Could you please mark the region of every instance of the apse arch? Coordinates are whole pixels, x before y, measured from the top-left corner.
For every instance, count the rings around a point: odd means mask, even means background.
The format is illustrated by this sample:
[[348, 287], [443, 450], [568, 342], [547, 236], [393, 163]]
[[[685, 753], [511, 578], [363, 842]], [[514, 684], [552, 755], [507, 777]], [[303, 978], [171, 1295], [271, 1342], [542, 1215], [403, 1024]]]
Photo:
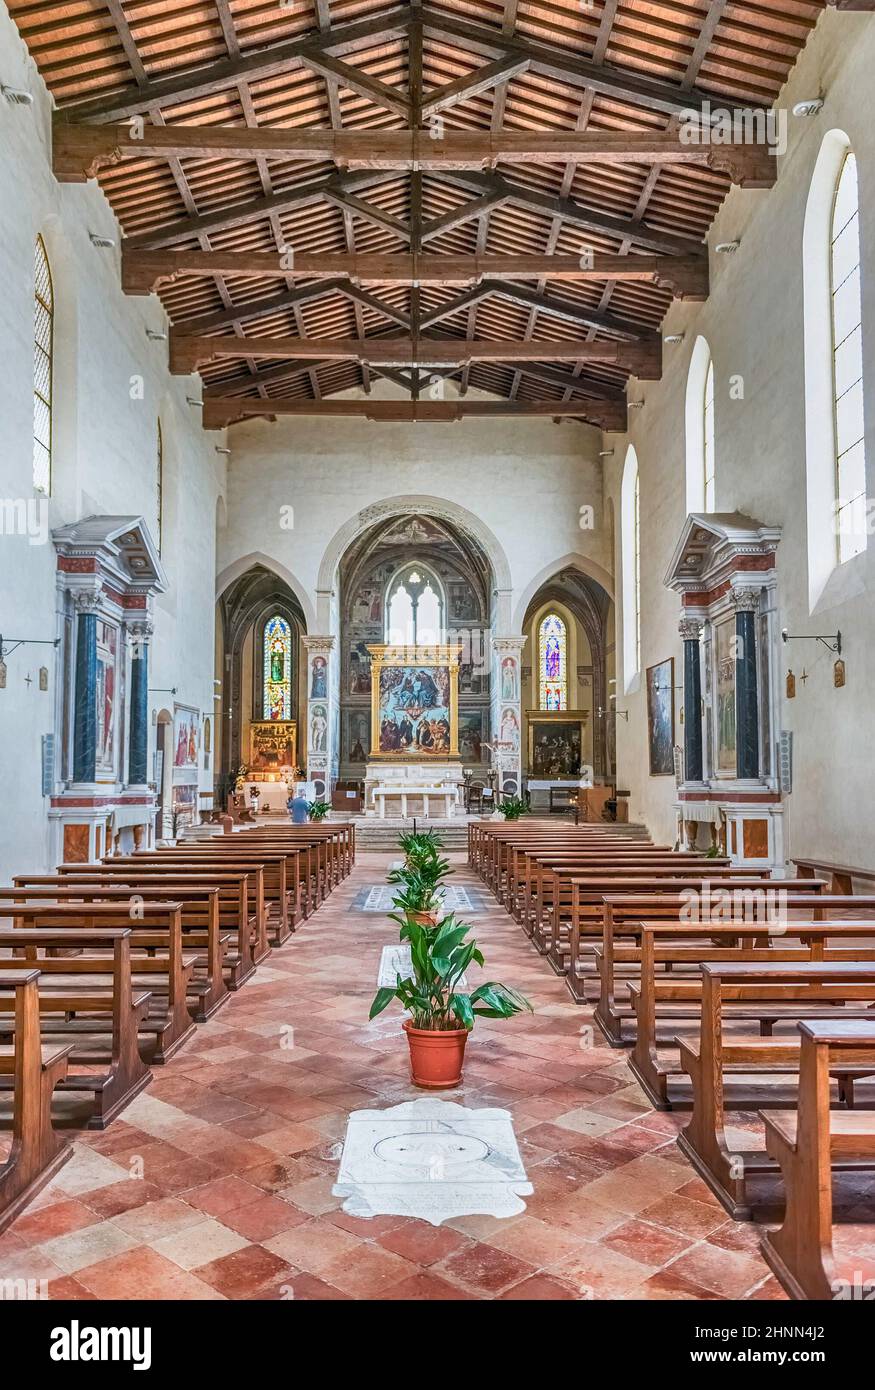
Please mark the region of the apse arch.
[[510, 566], [504, 549], [492, 530], [477, 516], [461, 505], [444, 498], [412, 494], [396, 496], [356, 512], [337, 530], [325, 549], [318, 573], [317, 594], [321, 596], [330, 593], [335, 586], [341, 560], [352, 544], [376, 523], [400, 516], [416, 516], [429, 517], [448, 522], [470, 536], [482, 549], [489, 561], [495, 586], [499, 593], [510, 590], [512, 586]]
[[291, 570], [272, 557], [260, 552], [254, 551], [237, 559], [227, 566], [216, 576], [216, 602], [220, 600], [225, 592], [244, 574], [256, 567], [261, 567], [270, 571], [287, 585], [300, 604], [307, 632], [311, 633], [317, 631], [315, 624], [315, 610], [306, 590]]
[[577, 570], [583, 575], [599, 584], [612, 601], [614, 597], [614, 587], [612, 577], [605, 568], [590, 558], [573, 552], [551, 562], [535, 575], [524, 590], [517, 604], [512, 623], [512, 633], [515, 635], [523, 632], [525, 621], [535, 595], [547, 584], [565, 570]]

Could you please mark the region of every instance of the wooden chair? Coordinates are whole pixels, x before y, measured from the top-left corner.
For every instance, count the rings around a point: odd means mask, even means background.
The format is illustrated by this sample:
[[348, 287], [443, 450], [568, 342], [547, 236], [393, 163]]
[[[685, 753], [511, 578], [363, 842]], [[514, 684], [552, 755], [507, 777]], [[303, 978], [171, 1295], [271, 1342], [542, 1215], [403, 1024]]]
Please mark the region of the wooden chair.
[[762, 1237], [762, 1254], [791, 1299], [832, 1300], [839, 1293], [833, 1250], [833, 1171], [836, 1167], [875, 1170], [875, 1112], [842, 1112], [831, 1109], [830, 1080], [837, 1066], [859, 1068], [862, 1075], [875, 1072], [875, 1021], [824, 1019], [799, 1023], [800, 1042], [798, 1110], [762, 1114], [768, 1154], [780, 1165], [785, 1188], [785, 1213], [781, 1228]]
[[0, 1009], [4, 1014], [11, 1010], [14, 1020], [11, 1044], [0, 1046], [0, 1082], [12, 1088], [12, 1146], [7, 1159], [0, 1164], [0, 1232], [7, 1227], [72, 1155], [72, 1145], [58, 1136], [52, 1127], [51, 1110], [53, 1090], [67, 1076], [70, 1044], [46, 1046], [41, 1043], [38, 985], [40, 973], [36, 968], [12, 970], [0, 969]]

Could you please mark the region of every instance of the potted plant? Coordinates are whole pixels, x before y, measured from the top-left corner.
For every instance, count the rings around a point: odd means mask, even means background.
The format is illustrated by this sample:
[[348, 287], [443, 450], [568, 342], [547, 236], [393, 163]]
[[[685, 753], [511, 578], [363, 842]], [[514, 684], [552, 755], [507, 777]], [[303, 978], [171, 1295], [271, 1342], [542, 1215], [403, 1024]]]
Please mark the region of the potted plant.
[[400, 891], [394, 896], [393, 903], [402, 915], [390, 914], [403, 927], [408, 921], [424, 925], [436, 925], [441, 915], [441, 902], [438, 892], [441, 882], [451, 871], [449, 861], [440, 855], [441, 841], [431, 832], [401, 835], [400, 844], [406, 855], [403, 865], [388, 872], [388, 882], [399, 887]]
[[527, 805], [525, 799], [515, 796], [507, 796], [501, 803], [499, 808], [503, 816], [506, 821], [514, 821], [519, 819], [527, 810]]
[[325, 819], [331, 808], [330, 803], [324, 801], [317, 800], [308, 803], [308, 816], [311, 821], [321, 822]]
[[497, 982], [486, 982], [468, 994], [459, 987], [465, 970], [473, 961], [482, 967], [484, 959], [474, 940], [465, 940], [472, 927], [449, 914], [439, 924], [422, 924], [411, 919], [401, 926], [400, 939], [411, 945], [412, 978], [396, 977], [396, 986], [379, 988], [371, 1006], [369, 1018], [374, 1019], [396, 998], [411, 1015], [402, 1023], [410, 1049], [412, 1079], [415, 1085], [428, 1089], [447, 1088], [460, 1085], [466, 1041], [477, 1016], [505, 1019], [525, 1010], [533, 1011], [529, 1002], [521, 994]]

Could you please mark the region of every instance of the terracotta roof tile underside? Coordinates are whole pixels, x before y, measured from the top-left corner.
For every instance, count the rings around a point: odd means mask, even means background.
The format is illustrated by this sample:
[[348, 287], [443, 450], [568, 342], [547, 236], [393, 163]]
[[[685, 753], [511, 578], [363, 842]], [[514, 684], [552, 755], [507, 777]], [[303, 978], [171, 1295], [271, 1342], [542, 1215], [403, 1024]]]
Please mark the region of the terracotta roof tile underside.
[[[770, 106], [824, 9], [826, 0], [553, 0], [548, 3], [439, 0], [411, 11], [377, 0], [119, 0], [55, 3], [9, 0], [9, 8], [58, 106], [76, 120], [76, 107], [177, 78], [181, 87], [208, 65], [236, 62], [324, 31], [385, 16], [385, 29], [339, 57], [357, 71], [407, 96], [413, 46], [404, 23], [422, 17], [422, 89], [427, 94], [493, 61], [459, 36], [460, 20], [491, 31], [498, 50], [507, 38], [542, 44], [624, 74], [710, 99], [714, 105]], [[192, 228], [171, 249], [275, 252], [285, 244], [298, 253], [404, 253], [408, 239], [390, 224], [362, 216], [355, 204], [324, 200], [271, 211], [262, 200], [346, 172], [329, 161], [298, 161], [261, 155], [256, 159], [156, 158], [120, 161], [97, 176], [127, 238], [143, 238], [236, 208], [242, 211], [225, 226]], [[215, 359], [201, 368], [206, 392], [300, 399], [370, 386], [369, 368], [353, 360], [318, 365], [247, 358], [244, 337], [358, 338], [405, 332], [379, 305], [416, 320], [461, 296], [465, 287], [367, 282], [367, 303], [329, 286], [323, 295], [220, 328], [241, 338], [240, 355]], [[518, 188], [568, 200], [605, 215], [700, 244], [730, 186], [727, 175], [696, 164], [598, 163], [531, 162], [494, 168]], [[408, 118], [292, 59], [277, 72], [260, 70], [187, 98], [150, 102], [144, 114], [161, 124], [383, 131], [406, 129]], [[528, 69], [441, 112], [447, 132], [665, 131], [674, 118], [669, 112]], [[586, 229], [549, 209], [498, 201], [470, 219], [434, 234], [424, 248], [430, 255], [577, 254], [584, 243], [596, 252], [633, 254], [642, 247], [620, 233]], [[437, 322], [428, 332], [444, 338], [554, 341], [603, 337], [605, 333], [492, 292]], [[548, 276], [515, 283], [583, 310], [625, 322], [642, 337], [657, 331], [672, 292], [641, 280], [554, 281]], [[161, 287], [161, 298], [174, 326], [279, 296], [308, 280], [187, 273]], [[375, 183], [359, 194], [380, 214], [406, 224], [421, 180], [421, 219], [426, 225], [477, 197], [477, 191], [436, 172], [375, 171]], [[476, 362], [460, 370], [463, 385], [513, 399], [568, 400], [559, 372], [573, 379], [570, 365], [516, 363]], [[578, 363], [587, 380], [617, 393], [629, 373], [605, 362]]]

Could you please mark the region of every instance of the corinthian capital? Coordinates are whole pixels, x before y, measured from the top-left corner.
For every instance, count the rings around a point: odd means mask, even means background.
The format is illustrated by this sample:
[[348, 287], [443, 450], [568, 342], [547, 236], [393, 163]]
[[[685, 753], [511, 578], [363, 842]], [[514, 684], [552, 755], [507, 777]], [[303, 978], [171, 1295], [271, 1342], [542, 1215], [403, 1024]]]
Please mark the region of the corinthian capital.
[[689, 617], [682, 617], [679, 623], [679, 632], [682, 640], [699, 642], [702, 630], [702, 624], [699, 620]]
[[144, 616], [128, 622], [126, 626], [126, 632], [131, 643], [139, 648], [148, 644], [154, 632], [154, 622], [150, 616]]
[[77, 612], [83, 614], [90, 614], [97, 613], [102, 603], [102, 589], [88, 588], [79, 590], [73, 593], [73, 605]]
[[760, 598], [760, 588], [733, 586], [730, 592], [730, 598], [732, 605], [737, 612], [754, 612], [758, 609]]

